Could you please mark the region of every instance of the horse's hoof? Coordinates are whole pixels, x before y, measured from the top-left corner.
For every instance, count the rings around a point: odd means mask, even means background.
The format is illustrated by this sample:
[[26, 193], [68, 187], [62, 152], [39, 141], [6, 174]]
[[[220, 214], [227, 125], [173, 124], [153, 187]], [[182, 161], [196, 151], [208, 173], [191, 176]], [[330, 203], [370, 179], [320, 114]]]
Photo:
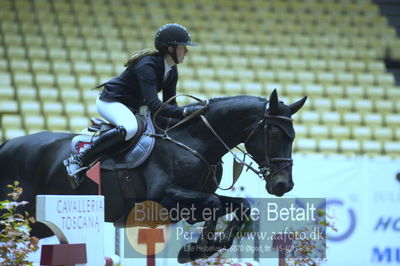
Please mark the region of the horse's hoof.
[[204, 253], [199, 251], [198, 244], [192, 242], [183, 246], [180, 250], [178, 256], [178, 263], [182, 263], [181, 264], [190, 262], [202, 257], [204, 257]]

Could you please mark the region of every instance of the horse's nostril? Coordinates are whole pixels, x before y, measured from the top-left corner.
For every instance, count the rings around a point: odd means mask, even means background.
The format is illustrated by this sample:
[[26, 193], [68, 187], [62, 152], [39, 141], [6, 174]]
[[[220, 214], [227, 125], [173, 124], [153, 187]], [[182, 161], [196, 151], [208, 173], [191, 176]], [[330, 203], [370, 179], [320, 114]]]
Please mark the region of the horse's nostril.
[[276, 196], [281, 196], [290, 190], [288, 184], [285, 182], [278, 182], [278, 184], [277, 182], [273, 188], [273, 194], [278, 195]]

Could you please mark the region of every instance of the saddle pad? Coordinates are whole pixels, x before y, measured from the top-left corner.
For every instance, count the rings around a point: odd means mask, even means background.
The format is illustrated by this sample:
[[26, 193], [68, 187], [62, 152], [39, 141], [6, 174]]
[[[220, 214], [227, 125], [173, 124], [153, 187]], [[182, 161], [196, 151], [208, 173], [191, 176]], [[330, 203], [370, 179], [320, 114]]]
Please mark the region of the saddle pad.
[[[148, 113], [146, 116], [147, 126], [144, 132], [140, 137], [137, 142], [126, 154], [122, 156], [122, 159], [116, 159], [110, 156], [104, 156], [101, 160], [101, 168], [106, 170], [125, 169], [131, 169], [137, 167], [143, 163], [149, 157], [154, 147], [155, 139], [148, 134], [154, 134], [155, 130], [151, 120], [151, 117]], [[99, 137], [94, 137], [90, 135], [77, 135], [72, 139], [71, 144], [71, 150], [73, 154], [77, 154], [88, 145], [95, 141]]]

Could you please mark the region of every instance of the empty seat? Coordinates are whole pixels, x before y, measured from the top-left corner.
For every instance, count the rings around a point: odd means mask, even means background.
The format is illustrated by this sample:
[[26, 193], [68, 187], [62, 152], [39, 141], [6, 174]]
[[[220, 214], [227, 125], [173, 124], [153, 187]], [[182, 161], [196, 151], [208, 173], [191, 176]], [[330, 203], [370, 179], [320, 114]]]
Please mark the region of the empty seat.
[[[307, 68], [307, 61], [303, 59], [295, 58], [289, 58], [288, 61], [288, 65], [289, 69], [296, 71], [298, 71], [298, 78], [303, 75], [301, 74], [304, 73], [306, 79], [312, 77], [308, 74], [311, 73], [313, 74], [314, 73], [309, 71], [305, 71]], [[312, 75], [313, 80], [314, 79], [314, 75]]]
[[93, 67], [91, 63], [86, 61], [74, 61], [72, 65], [72, 68], [75, 73], [80, 75], [81, 74], [92, 74], [93, 70]]
[[395, 105], [393, 101], [389, 100], [376, 99], [374, 102], [374, 107], [376, 110], [376, 112], [383, 113], [390, 113], [396, 111], [400, 111], [400, 109], [396, 110]]
[[284, 91], [283, 89], [284, 95], [285, 95], [293, 97], [300, 96], [304, 96], [304, 90], [303, 86], [302, 86], [298, 84], [293, 84], [289, 83], [284, 86]]
[[[112, 76], [113, 74], [113, 67], [112, 65], [108, 63], [103, 63], [99, 62], [94, 64], [94, 73], [98, 75], [105, 75]], [[181, 71], [178, 73], [181, 74]]]
[[338, 152], [339, 148], [339, 144], [337, 140], [333, 139], [320, 139], [318, 142], [318, 150], [323, 153], [334, 153]]
[[392, 127], [399, 127], [400, 125], [400, 114], [387, 113], [389, 114], [384, 114], [384, 119], [387, 126]]
[[39, 115], [35, 115], [27, 114], [28, 115], [24, 115], [23, 120], [24, 126], [26, 129], [28, 133], [36, 132], [40, 130], [44, 130], [45, 128], [45, 120], [43, 116]]
[[319, 113], [312, 111], [303, 111], [301, 112], [300, 112], [299, 116], [301, 123], [308, 125], [313, 124], [317, 124], [319, 123], [320, 117]]
[[81, 132], [83, 130], [89, 126], [89, 119], [85, 118], [87, 117], [79, 116], [73, 116], [69, 118], [69, 127], [72, 132], [77, 133]]
[[307, 126], [300, 124], [296, 123], [295, 122], [294, 127], [296, 134], [296, 138], [305, 138], [310, 137], [307, 135], [309, 135], [308, 131], [309, 131]]
[[204, 80], [202, 83], [202, 87], [205, 93], [208, 94], [213, 95], [217, 94], [221, 94], [222, 92], [222, 83], [218, 81], [208, 80]]
[[362, 126], [355, 126], [353, 127], [352, 128], [352, 136], [354, 139], [361, 140], [372, 139], [372, 129], [368, 127]]
[[33, 87], [21, 87], [16, 90], [16, 93], [18, 100], [35, 100], [37, 96], [37, 92], [35, 88]]
[[222, 83], [223, 87], [223, 90], [225, 94], [230, 95], [234, 95], [241, 94], [243, 90], [242, 89], [241, 83], [237, 82], [233, 82], [227, 81]]
[[316, 79], [319, 84], [325, 84], [323, 85], [329, 84], [333, 84], [335, 80], [335, 78], [334, 73], [330, 72], [326, 72], [320, 71], [318, 72], [316, 72]]
[[332, 103], [331, 99], [327, 98], [315, 98], [313, 99], [312, 100], [312, 105], [315, 110], [322, 111], [329, 111], [333, 109], [332, 107]]
[[20, 116], [21, 115], [13, 114], [3, 114], [1, 117], [1, 124], [2, 128], [7, 129], [21, 129], [22, 127], [22, 120]]
[[60, 88], [75, 88], [76, 86], [76, 79], [74, 75], [70, 74], [60, 73], [61, 74], [57, 74], [56, 77], [57, 86]]
[[356, 140], [342, 140], [339, 145], [340, 147], [340, 151], [344, 153], [355, 154], [357, 154], [361, 152], [361, 146], [360, 141]]
[[32, 71], [37, 74], [38, 73], [50, 73], [51, 69], [51, 66], [50, 62], [42, 59], [33, 59], [31, 64], [32, 68]]
[[14, 90], [12, 86], [6, 85], [0, 85], [0, 99], [6, 100], [4, 99], [6, 99], [10, 100], [14, 98]]
[[378, 127], [382, 125], [384, 120], [383, 119], [382, 114], [378, 113], [364, 113], [363, 116], [363, 123], [368, 126], [371, 127]]
[[318, 96], [322, 96], [324, 94], [324, 90], [323, 86], [316, 84], [305, 84], [304, 87], [304, 91], [305, 95], [310, 96], [308, 97]]
[[296, 138], [295, 140], [294, 151], [297, 152], [316, 152], [317, 150], [317, 142], [315, 139], [309, 138]]
[[229, 56], [230, 65], [235, 68], [244, 68], [248, 66], [249, 61], [247, 57], [239, 56]]
[[18, 102], [14, 100], [10, 100], [0, 99], [0, 112], [1, 114], [10, 113], [18, 113], [19, 111]]
[[180, 67], [179, 70], [179, 76], [180, 80], [190, 79], [194, 79], [195, 77], [195, 72], [194, 68], [186, 66], [184, 67]]
[[51, 87], [55, 86], [55, 79], [54, 75], [46, 73], [39, 73], [35, 74], [35, 81], [37, 85], [37, 87]]
[[34, 86], [33, 79], [33, 75], [30, 73], [18, 73], [20, 72], [13, 74], [14, 78], [14, 82], [17, 87], [19, 87], [30, 86], [30, 87]]
[[346, 88], [345, 93], [348, 98], [357, 99], [362, 98], [364, 95], [364, 91], [363, 87], [358, 86], [354, 86], [350, 85], [351, 86], [346, 86]]
[[276, 78], [276, 73], [274, 71], [261, 69], [257, 69], [255, 73], [258, 80], [259, 81], [263, 83], [268, 82], [274, 81]]
[[12, 139], [26, 135], [26, 131], [25, 130], [21, 128], [22, 129], [3, 129], [4, 133], [4, 138], [8, 140]]
[[209, 58], [207, 56], [201, 55], [191, 55], [187, 58], [189, 58], [190, 65], [191, 64], [195, 66], [207, 66], [209, 62]]
[[383, 145], [383, 149], [386, 154], [393, 156], [397, 158], [400, 157], [400, 142], [388, 141], [390, 142], [384, 142]]
[[59, 96], [59, 93], [57, 89], [53, 87], [39, 87], [38, 90], [39, 99], [40, 99], [42, 103], [48, 101], [57, 101]]
[[249, 65], [255, 69], [264, 69], [266, 68], [268, 64], [268, 60], [265, 58], [255, 57], [251, 57], [249, 60]]
[[200, 92], [201, 86], [201, 85], [200, 81], [190, 80], [186, 81], [183, 81], [182, 85], [182, 89], [186, 92], [191, 93], [196, 93]]
[[242, 68], [237, 68], [235, 69], [237, 74], [237, 79], [243, 82], [251, 82], [255, 80], [255, 75], [254, 71], [248, 69]]
[[376, 82], [378, 86], [391, 86], [395, 85], [395, 80], [393, 74], [389, 73], [377, 73], [379, 74], [374, 74]]
[[354, 109], [358, 112], [363, 113], [368, 112], [372, 112], [373, 108], [373, 104], [372, 100], [368, 99], [354, 99], [353, 104], [354, 102]]
[[384, 88], [378, 87], [372, 87], [368, 86], [370, 87], [366, 87], [365, 92], [367, 98], [372, 98], [383, 99], [385, 96], [385, 92]]
[[59, 102], [45, 102], [42, 104], [42, 108], [45, 115], [53, 115], [51, 114], [61, 115], [63, 112], [63, 105]]
[[343, 85], [345, 86], [354, 84], [355, 82], [355, 78], [353, 73], [349, 72], [336, 72], [335, 75], [335, 79], [338, 84]]
[[373, 138], [377, 140], [388, 141], [392, 140], [393, 136], [393, 132], [390, 128], [384, 127], [377, 127], [372, 129]]
[[386, 96], [388, 99], [395, 100], [400, 100], [400, 90], [399, 88], [395, 88], [389, 87], [386, 91]]
[[356, 84], [362, 86], [372, 86], [375, 82], [375, 78], [373, 74], [371, 73], [357, 73], [356, 76]]
[[296, 71], [295, 74], [295, 78], [297, 81], [298, 82], [302, 84], [311, 84], [315, 83], [315, 74], [313, 72], [305, 71]]
[[366, 140], [361, 142], [361, 148], [362, 152], [368, 155], [380, 155], [382, 151], [382, 143], [379, 141], [370, 140]]
[[68, 127], [67, 118], [64, 116], [54, 115], [50, 115], [46, 117], [46, 126], [48, 130], [53, 131], [64, 131], [68, 129]]
[[214, 79], [216, 76], [215, 69], [207, 67], [199, 67], [195, 69], [197, 76], [198, 79]]
[[98, 96], [99, 96], [100, 92], [99, 90], [84, 90], [82, 93], [82, 97], [85, 104], [90, 103], [95, 103]]
[[25, 101], [20, 101], [20, 110], [22, 114], [40, 114], [41, 112], [41, 106], [39, 102], [38, 101], [30, 100], [23, 100]]
[[66, 102], [68, 103], [64, 103], [64, 108], [66, 115], [70, 117], [73, 116], [83, 116], [85, 113], [85, 108], [83, 104], [81, 103], [77, 103], [71, 102], [73, 103]]
[[325, 84], [325, 94], [329, 96], [329, 97], [336, 98], [340, 98], [344, 96], [344, 90], [345, 92], [344, 86], [336, 85], [327, 84], [326, 86]]
[[352, 112], [353, 113], [348, 112], [350, 113], [345, 112], [347, 113], [342, 114], [342, 120], [345, 125], [361, 125], [362, 121], [362, 117], [361, 114]]
[[85, 106], [86, 110], [86, 114], [87, 113], [89, 117], [98, 117], [100, 116], [97, 111], [96, 104], [94, 103], [87, 103]]
[[244, 92], [245, 94], [258, 95], [262, 95], [263, 93], [263, 88], [262, 84], [258, 83], [250, 82], [245, 82], [243, 85]]
[[351, 100], [352, 99], [342, 98], [334, 98], [333, 101], [334, 110], [338, 111], [339, 112], [348, 112], [352, 110], [353, 104]]
[[209, 59], [212, 66], [217, 68], [224, 67], [228, 67], [230, 64], [229, 59], [227, 57], [223, 56], [213, 56]]
[[65, 103], [69, 103], [78, 102], [80, 101], [80, 91], [76, 89], [62, 89], [60, 92], [60, 96], [61, 100]]
[[330, 127], [330, 137], [334, 139], [340, 139], [338, 140], [345, 139], [349, 139], [351, 135], [351, 133], [350, 128], [346, 126], [342, 126], [334, 125]]
[[66, 74], [71, 74], [72, 72], [72, 65], [68, 61], [58, 60], [53, 60], [52, 63], [52, 69], [54, 69], [57, 76], [59, 75]]
[[236, 78], [236, 74], [234, 70], [226, 68], [217, 68], [216, 73], [216, 77], [222, 81], [227, 80], [225, 81], [229, 81], [232, 80]]
[[336, 112], [325, 112], [325, 111], [321, 113], [321, 122], [326, 125], [339, 125], [341, 122], [341, 118], [340, 113]]
[[311, 125], [309, 131], [311, 139], [312, 138], [320, 139], [323, 138], [327, 138], [329, 134], [329, 130], [327, 126], [321, 125]]

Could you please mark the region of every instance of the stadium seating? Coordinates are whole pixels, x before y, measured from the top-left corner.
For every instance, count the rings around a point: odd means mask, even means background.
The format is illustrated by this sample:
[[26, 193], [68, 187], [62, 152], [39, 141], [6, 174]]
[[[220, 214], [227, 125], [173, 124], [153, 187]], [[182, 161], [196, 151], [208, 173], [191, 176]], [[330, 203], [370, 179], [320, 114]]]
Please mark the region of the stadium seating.
[[[374, 156], [383, 155], [400, 157], [400, 88], [395, 83], [394, 76], [386, 70], [383, 59], [388, 48], [393, 58], [400, 61], [400, 39], [371, 0], [341, 1], [295, 0], [291, 1], [271, 0], [203, 1], [187, 0], [183, 6], [176, 0], [144, 1], [105, 0], [69, 1], [45, 0], [0, 0], [0, 100], [0, 139], [4, 140], [40, 130], [56, 130], [78, 132], [87, 126], [88, 117], [97, 115], [95, 101], [99, 91], [90, 89], [118, 74], [124, 69], [123, 63], [134, 50], [153, 47], [154, 30], [165, 23], [176, 22], [187, 26], [191, 32], [193, 40], [202, 46], [189, 48], [189, 53], [179, 70], [178, 92], [206, 98], [240, 94], [267, 96], [274, 88], [278, 89], [283, 99], [291, 101], [308, 94], [309, 98], [303, 110], [295, 116], [296, 137], [295, 152], [337, 153]], [[188, 103], [188, 99], [177, 99], [180, 104]]]

